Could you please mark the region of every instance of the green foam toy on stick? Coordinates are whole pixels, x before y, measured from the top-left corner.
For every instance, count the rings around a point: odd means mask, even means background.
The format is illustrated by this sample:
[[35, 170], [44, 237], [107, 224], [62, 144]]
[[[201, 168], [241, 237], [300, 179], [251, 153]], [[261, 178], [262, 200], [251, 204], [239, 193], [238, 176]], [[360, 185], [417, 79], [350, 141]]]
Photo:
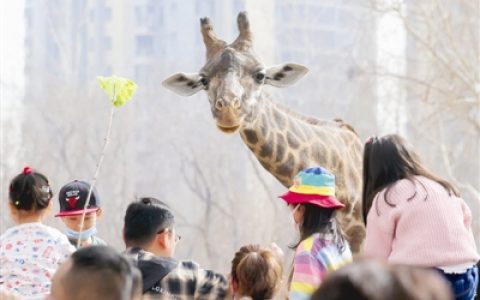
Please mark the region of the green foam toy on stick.
[[112, 126], [114, 113], [117, 107], [125, 105], [132, 97], [138, 87], [136, 83], [131, 80], [113, 75], [114, 76], [106, 77], [98, 76], [97, 79], [101, 87], [107, 94], [113, 106], [112, 105], [109, 121], [102, 151], [99, 159], [97, 163], [96, 168], [90, 187], [85, 204], [83, 213], [81, 219], [79, 231], [80, 231], [80, 236], [77, 242], [77, 248], [80, 247], [86, 212], [90, 202], [91, 194], [97, 179], [97, 177], [103, 161], [108, 143]]
[[114, 76], [106, 77], [98, 76], [97, 79], [99, 83], [101, 88], [106, 92], [109, 97], [109, 99], [115, 107], [119, 107], [124, 105], [130, 100], [137, 88], [137, 84], [131, 80], [113, 75]]

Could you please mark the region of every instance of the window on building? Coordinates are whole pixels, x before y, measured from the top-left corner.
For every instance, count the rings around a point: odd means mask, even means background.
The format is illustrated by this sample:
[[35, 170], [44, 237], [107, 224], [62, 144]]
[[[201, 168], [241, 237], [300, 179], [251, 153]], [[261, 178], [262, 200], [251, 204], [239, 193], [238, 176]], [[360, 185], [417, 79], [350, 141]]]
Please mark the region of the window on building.
[[102, 17], [103, 21], [110, 21], [112, 16], [111, 8], [107, 7], [106, 7], [102, 9]]
[[136, 55], [143, 56], [148, 56], [153, 55], [154, 51], [154, 45], [153, 36], [149, 35], [137, 35], [136, 38], [136, 49], [135, 51]]
[[102, 43], [104, 51], [110, 50], [112, 48], [112, 44], [111, 37], [105, 36], [104, 36], [102, 40]]

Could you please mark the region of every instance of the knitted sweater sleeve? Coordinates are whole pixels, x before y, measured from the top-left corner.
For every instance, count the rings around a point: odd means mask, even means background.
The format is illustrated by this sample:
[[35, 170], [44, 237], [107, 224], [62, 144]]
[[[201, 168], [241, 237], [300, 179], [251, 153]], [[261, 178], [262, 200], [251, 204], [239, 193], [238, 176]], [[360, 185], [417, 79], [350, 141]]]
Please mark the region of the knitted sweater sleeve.
[[[384, 202], [384, 193], [381, 192], [375, 197], [367, 216], [366, 235], [364, 252], [365, 256], [385, 260], [387, 260], [391, 252], [393, 239], [395, 234], [396, 219], [390, 207]], [[393, 195], [389, 195], [390, 199]]]

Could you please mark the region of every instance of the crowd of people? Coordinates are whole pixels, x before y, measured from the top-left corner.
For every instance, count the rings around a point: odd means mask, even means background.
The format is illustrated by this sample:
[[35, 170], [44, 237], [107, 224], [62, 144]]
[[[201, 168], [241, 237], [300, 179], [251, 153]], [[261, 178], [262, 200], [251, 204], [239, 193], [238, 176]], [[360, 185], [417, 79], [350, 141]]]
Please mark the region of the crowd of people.
[[[336, 214], [345, 207], [335, 196], [335, 175], [320, 166], [310, 166], [296, 176], [294, 185], [281, 197], [291, 210], [291, 217], [299, 233], [299, 239], [293, 241], [294, 260], [285, 262], [282, 250], [276, 245], [244, 245], [233, 255], [230, 274], [224, 274], [203, 268], [193, 261], [175, 259], [175, 249], [181, 237], [176, 233], [174, 212], [166, 203], [154, 198], [143, 198], [129, 204], [124, 217], [123, 236], [125, 247], [121, 252], [110, 247], [96, 235], [96, 221], [102, 214], [100, 199], [94, 189], [89, 204], [85, 205], [90, 186], [87, 182], [73, 181], [63, 186], [58, 195], [60, 211], [54, 215], [65, 223], [64, 233], [41, 222], [51, 213], [53, 194], [48, 178], [36, 170], [27, 167], [10, 182], [8, 199], [10, 214], [16, 225], [6, 230], [0, 237], [0, 299], [40, 299], [63, 300], [90, 299], [94, 300], [143, 299], [253, 299], [332, 300], [349, 299], [370, 300], [391, 299], [396, 300], [445, 299], [474, 300], [479, 288], [478, 262], [480, 258], [471, 228], [472, 218], [471, 211], [454, 186], [428, 170], [410, 145], [398, 135], [369, 138], [364, 147], [362, 204], [366, 235], [364, 249], [358, 257], [353, 258], [349, 245], [337, 223]], [[82, 213], [86, 218], [81, 225]]]

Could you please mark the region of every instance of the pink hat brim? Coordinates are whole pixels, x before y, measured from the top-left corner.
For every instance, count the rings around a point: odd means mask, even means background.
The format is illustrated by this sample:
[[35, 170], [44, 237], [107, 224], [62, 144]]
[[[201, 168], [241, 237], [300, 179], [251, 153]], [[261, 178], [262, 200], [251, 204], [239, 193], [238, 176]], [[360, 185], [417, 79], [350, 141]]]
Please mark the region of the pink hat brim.
[[279, 197], [286, 201], [289, 204], [297, 204], [308, 203], [316, 205], [325, 208], [334, 208], [338, 209], [346, 206], [339, 201], [339, 200], [332, 196], [325, 196], [314, 194], [302, 194], [289, 191]]
[[92, 212], [96, 212], [99, 208], [97, 207], [95, 208], [91, 208], [83, 210], [66, 211], [62, 211], [54, 215], [55, 217], [59, 217], [72, 216], [82, 215], [85, 210], [86, 215], [87, 214]]

